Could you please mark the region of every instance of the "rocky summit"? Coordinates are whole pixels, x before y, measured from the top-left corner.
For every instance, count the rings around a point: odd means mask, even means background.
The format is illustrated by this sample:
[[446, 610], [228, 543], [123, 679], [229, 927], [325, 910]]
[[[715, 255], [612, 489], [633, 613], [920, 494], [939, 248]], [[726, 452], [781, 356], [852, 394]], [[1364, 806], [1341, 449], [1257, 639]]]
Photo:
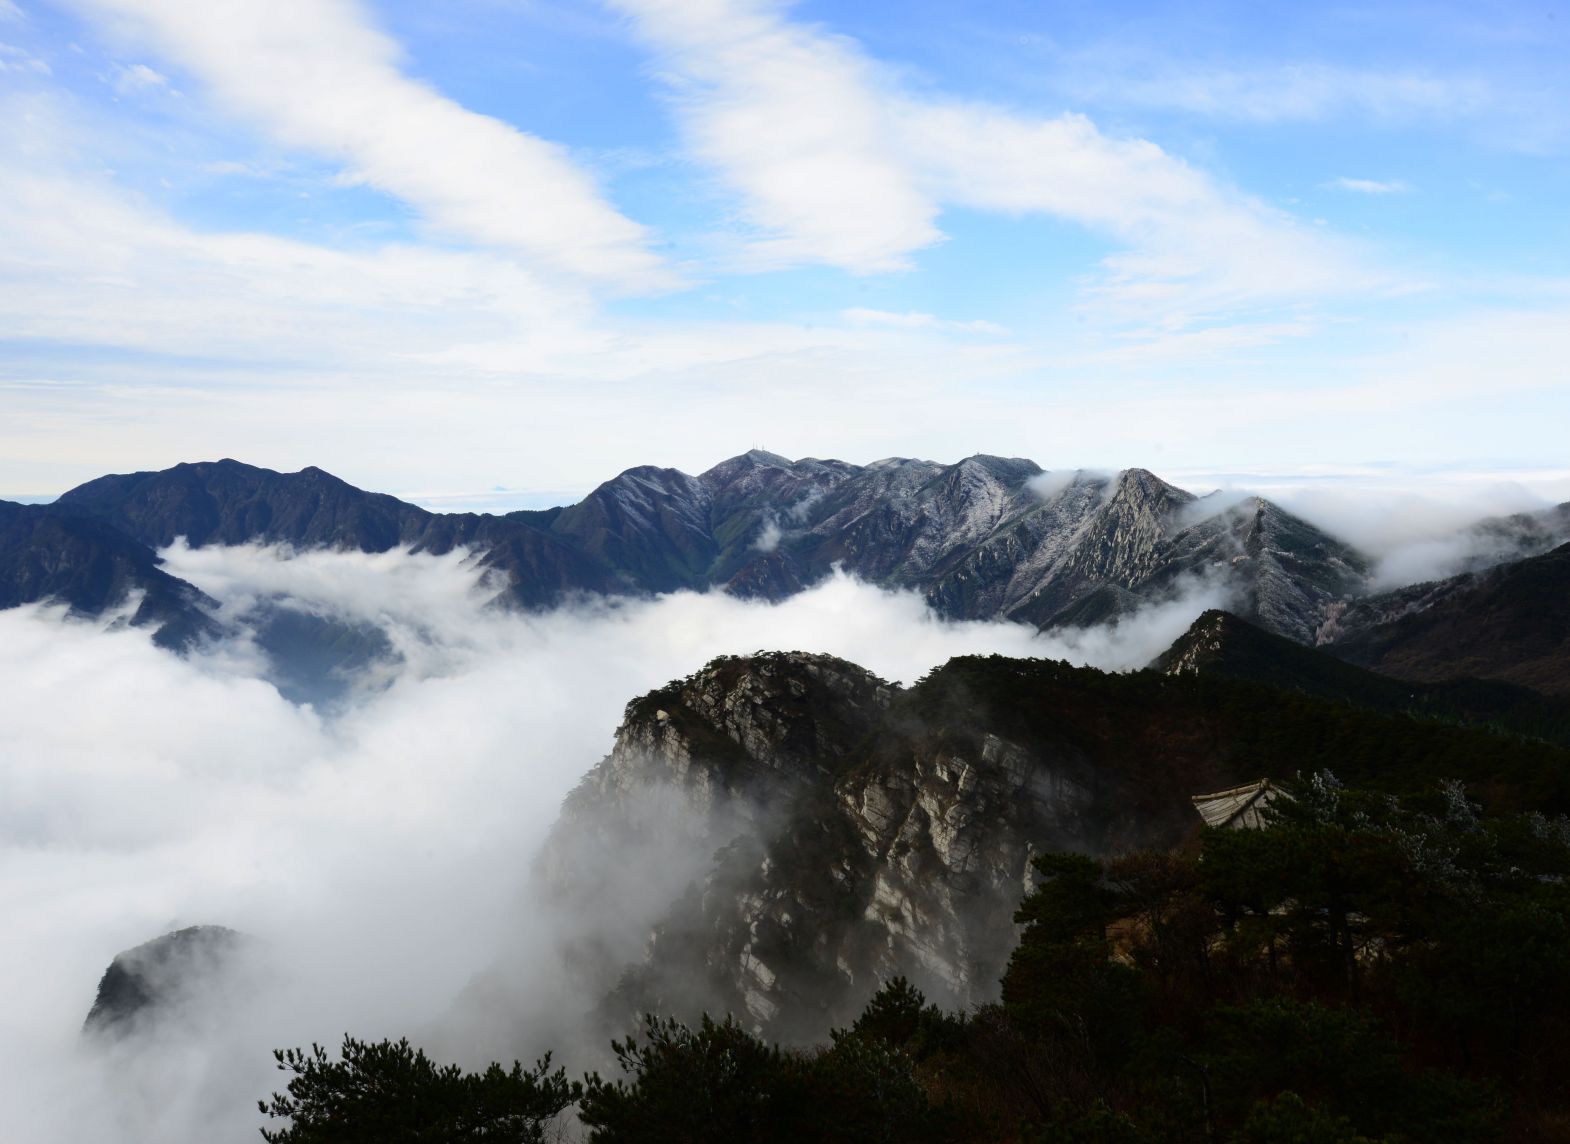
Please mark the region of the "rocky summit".
[[117, 1037], [175, 1020], [221, 1016], [225, 1006], [217, 1002], [225, 990], [250, 987], [255, 966], [250, 962], [256, 940], [223, 926], [204, 925], [175, 930], [115, 956], [100, 980], [95, 998], [84, 1024], [84, 1033], [96, 1037]]
[[993, 999], [1016, 932], [1012, 914], [1031, 885], [1031, 859], [1047, 849], [1102, 855], [1177, 844], [1199, 827], [1190, 796], [1263, 777], [1292, 778], [1332, 751], [1348, 779], [1373, 784], [1409, 780], [1415, 771], [1485, 778], [1507, 797], [1511, 774], [1559, 772], [1564, 748], [1456, 725], [1448, 710], [1421, 717], [1389, 707], [1351, 705], [1345, 687], [1365, 673], [1261, 631], [1257, 635], [1323, 661], [1341, 693], [1321, 696], [1199, 670], [1195, 650], [1222, 627], [1213, 617], [1169, 656], [1176, 676], [1153, 671], [1116, 675], [1044, 661], [970, 657], [953, 660], [907, 689], [834, 657], [793, 652], [725, 658], [629, 704], [612, 751], [569, 797], [537, 872], [557, 903], [590, 902], [631, 881], [642, 889], [633, 907], [609, 911], [634, 932], [585, 934], [569, 956], [587, 982], [605, 991], [605, 1028], [622, 1029], [639, 1012], [734, 1012], [771, 1037], [809, 1040], [853, 1015], [882, 981], [903, 974], [942, 1004], [961, 1007]]
[[1053, 844], [1097, 847], [1104, 839], [1084, 818], [1098, 785], [1075, 752], [1047, 760], [984, 730], [927, 750], [875, 749], [875, 740], [901, 718], [893, 709], [903, 690], [842, 659], [801, 653], [770, 653], [724, 660], [630, 705], [612, 752], [569, 798], [542, 865], [556, 895], [567, 899], [585, 892], [574, 857], [590, 838], [595, 847], [623, 848], [645, 831], [642, 809], [650, 798], [678, 794], [699, 853], [717, 855], [655, 925], [641, 963], [622, 979], [614, 1005], [635, 1008], [653, 997], [673, 1006], [733, 1009], [781, 1037], [815, 1037], [885, 978], [906, 972], [941, 996], [963, 1005], [991, 993], [1013, 938], [1012, 913], [1021, 895], [1033, 847]]

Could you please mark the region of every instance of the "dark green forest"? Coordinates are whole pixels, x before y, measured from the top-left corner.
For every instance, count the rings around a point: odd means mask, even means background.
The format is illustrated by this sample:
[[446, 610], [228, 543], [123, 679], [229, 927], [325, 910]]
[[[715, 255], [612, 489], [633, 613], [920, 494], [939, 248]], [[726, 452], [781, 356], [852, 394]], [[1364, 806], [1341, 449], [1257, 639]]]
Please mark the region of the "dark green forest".
[[553, 1120], [576, 1115], [592, 1141], [955, 1141], [1090, 1144], [1396, 1144], [1570, 1140], [1570, 821], [1513, 807], [1487, 813], [1457, 780], [1414, 785], [1407, 794], [1342, 784], [1323, 770], [1299, 779], [1272, 807], [1266, 830], [1207, 829], [1178, 850], [1133, 852], [1105, 861], [1068, 853], [1037, 859], [1037, 888], [1023, 899], [1016, 919], [1023, 927], [996, 1003], [963, 1013], [939, 1011], [904, 979], [887, 982], [853, 1023], [810, 1050], [767, 1045], [731, 1019], [704, 1017], [692, 1027], [654, 1014], [612, 1046], [618, 1071], [574, 1080], [548, 1062], [469, 1074], [435, 1065], [407, 1043], [368, 1045], [347, 1038], [339, 1060], [319, 1048], [277, 1054], [288, 1088], [263, 1105], [271, 1143], [546, 1140]]

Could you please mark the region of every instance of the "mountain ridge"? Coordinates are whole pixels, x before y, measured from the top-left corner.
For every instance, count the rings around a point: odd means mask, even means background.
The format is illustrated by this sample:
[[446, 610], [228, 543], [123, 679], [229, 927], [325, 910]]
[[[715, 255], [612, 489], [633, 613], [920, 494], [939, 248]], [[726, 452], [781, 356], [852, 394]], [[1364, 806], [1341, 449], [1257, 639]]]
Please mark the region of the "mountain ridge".
[[1570, 544], [1564, 544], [1546, 553], [1478, 572], [1467, 572], [1446, 580], [1420, 584], [1359, 601], [1337, 617], [1333, 637], [1322, 646], [1343, 660], [1398, 678], [1424, 682], [1466, 675], [1520, 685], [1552, 696], [1570, 697]]
[[1550, 695], [1504, 679], [1457, 677], [1457, 672], [1439, 673], [1430, 680], [1406, 679], [1372, 670], [1337, 656], [1333, 647], [1312, 648], [1280, 637], [1222, 610], [1209, 610], [1198, 617], [1186, 632], [1148, 666], [1165, 674], [1209, 674], [1374, 709], [1527, 735], [1570, 747], [1570, 698]]
[[[950, 464], [894, 456], [864, 466], [813, 458], [794, 460], [756, 450], [722, 461], [696, 476], [650, 465], [627, 469], [568, 507], [501, 514], [434, 513], [385, 494], [365, 492], [314, 466], [286, 474], [226, 459], [95, 478], [40, 509], [46, 517], [90, 521], [145, 547], [130, 586], [151, 587], [155, 551], [183, 535], [190, 544], [276, 543], [377, 553], [396, 548], [439, 555], [461, 547], [505, 579], [504, 603], [525, 608], [549, 607], [580, 593], [627, 595], [719, 589], [741, 596], [779, 601], [842, 569], [875, 586], [916, 591], [940, 614], [951, 619], [1012, 620], [1041, 628], [1094, 625], [1207, 584], [1230, 595], [1238, 612], [1299, 643], [1312, 643], [1372, 587], [1372, 559], [1271, 502], [1255, 496], [1233, 504], [1193, 495], [1138, 467], [1110, 475], [1082, 470], [1049, 472], [1028, 459], [975, 455]], [[1499, 545], [1536, 543], [1533, 521], [1500, 523]], [[188, 605], [187, 628], [200, 627], [200, 601]]]

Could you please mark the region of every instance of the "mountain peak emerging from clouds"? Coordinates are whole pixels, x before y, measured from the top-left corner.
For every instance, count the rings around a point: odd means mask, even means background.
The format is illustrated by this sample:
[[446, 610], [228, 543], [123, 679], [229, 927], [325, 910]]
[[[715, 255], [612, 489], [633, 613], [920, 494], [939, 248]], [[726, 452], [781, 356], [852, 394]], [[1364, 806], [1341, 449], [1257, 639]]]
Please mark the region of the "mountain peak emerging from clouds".
[[[1044, 470], [1031, 460], [976, 454], [953, 464], [892, 457], [865, 466], [751, 450], [694, 476], [657, 465], [628, 468], [570, 507], [503, 514], [434, 513], [387, 495], [365, 492], [314, 466], [286, 474], [228, 459], [94, 479], [24, 517], [10, 512], [12, 562], [23, 561], [38, 521], [96, 536], [104, 554], [118, 546], [137, 555], [115, 587], [158, 589], [161, 601], [182, 598], [160, 582], [153, 551], [182, 538], [190, 545], [258, 543], [382, 552], [397, 549], [436, 554], [467, 548], [502, 578], [504, 600], [522, 607], [551, 606], [577, 593], [642, 594], [720, 588], [745, 597], [784, 598], [841, 569], [874, 585], [917, 592], [942, 616], [958, 619], [1010, 619], [1041, 627], [1085, 626], [1118, 618], [1141, 606], [1196, 594], [1221, 602], [1278, 634], [1308, 644], [1370, 588], [1371, 561], [1353, 548], [1261, 497], [1232, 502], [1200, 498], [1139, 467], [1112, 474]], [[90, 610], [104, 599], [69, 596], [53, 580], [10, 578], [31, 585], [16, 601], [60, 595]], [[202, 606], [193, 589], [187, 608]]]

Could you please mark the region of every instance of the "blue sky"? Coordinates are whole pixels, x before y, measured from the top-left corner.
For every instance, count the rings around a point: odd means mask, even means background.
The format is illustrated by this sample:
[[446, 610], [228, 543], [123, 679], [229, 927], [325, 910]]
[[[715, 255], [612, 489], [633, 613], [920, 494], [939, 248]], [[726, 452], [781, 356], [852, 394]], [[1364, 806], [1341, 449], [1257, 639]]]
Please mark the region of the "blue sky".
[[755, 444], [794, 456], [1025, 454], [1048, 467], [1143, 465], [1194, 483], [1379, 480], [1519, 485], [1570, 498], [1570, 6], [1445, 4], [771, 3], [723, 0], [353, 2], [330, 0], [0, 0], [0, 495], [46, 496], [96, 474], [227, 455], [282, 469], [318, 464], [360, 484], [439, 504], [521, 504], [569, 498], [625, 466], [656, 462], [695, 471]]

